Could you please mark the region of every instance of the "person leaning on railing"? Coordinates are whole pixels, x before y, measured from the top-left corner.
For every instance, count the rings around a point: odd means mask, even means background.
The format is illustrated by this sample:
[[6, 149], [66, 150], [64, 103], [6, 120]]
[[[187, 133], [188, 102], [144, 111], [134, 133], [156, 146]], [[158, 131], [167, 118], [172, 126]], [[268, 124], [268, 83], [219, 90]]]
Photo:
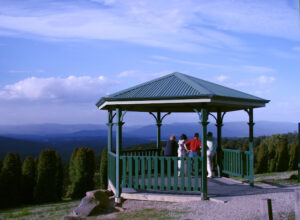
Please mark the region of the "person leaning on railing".
[[[199, 154], [201, 150], [201, 145], [202, 145], [200, 140], [199, 139], [199, 133], [195, 133], [194, 136], [194, 138], [188, 141], [184, 144], [184, 146], [188, 153], [189, 157], [197, 157]], [[192, 162], [192, 171], [193, 169], [193, 160]]]
[[177, 156], [177, 151], [178, 147], [175, 136], [173, 135], [171, 135], [169, 140], [166, 145], [164, 152], [164, 156]]

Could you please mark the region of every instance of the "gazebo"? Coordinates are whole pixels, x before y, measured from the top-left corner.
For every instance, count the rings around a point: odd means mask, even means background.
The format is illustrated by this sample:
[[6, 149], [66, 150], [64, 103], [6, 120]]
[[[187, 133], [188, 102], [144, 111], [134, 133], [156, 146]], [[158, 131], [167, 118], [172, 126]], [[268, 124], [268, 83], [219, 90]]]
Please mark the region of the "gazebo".
[[[96, 104], [99, 109], [108, 111], [108, 181], [109, 187], [114, 191], [117, 202], [121, 199], [122, 188], [130, 188], [144, 190], [169, 191], [201, 191], [201, 199], [207, 199], [207, 178], [206, 174], [207, 166], [206, 146], [208, 118], [210, 114], [216, 121], [217, 131], [217, 153], [218, 175], [224, 174], [241, 177], [249, 180], [251, 186], [254, 184], [254, 167], [253, 134], [254, 121], [253, 120], [253, 109], [263, 107], [270, 101], [261, 98], [181, 73], [175, 72], [102, 98]], [[163, 119], [173, 112], [179, 112], [183, 113], [194, 112], [199, 116], [199, 121], [202, 127], [201, 138], [202, 145], [201, 156], [197, 157], [168, 157], [160, 156], [159, 152], [161, 148], [161, 128]], [[145, 112], [150, 113], [154, 117], [157, 127], [157, 140], [156, 149], [132, 152], [127, 152], [122, 150], [122, 130], [124, 116], [127, 111], [138, 112]], [[244, 151], [221, 148], [221, 143], [223, 120], [225, 114], [230, 112], [244, 110], [249, 115], [249, 151]], [[113, 152], [112, 145], [112, 135], [113, 125], [116, 125], [116, 141], [115, 152]], [[194, 175], [190, 174], [194, 163]], [[181, 175], [177, 176], [178, 169], [181, 169]], [[178, 161], [181, 161], [181, 168], [177, 166]], [[187, 169], [186, 173], [183, 171]]]

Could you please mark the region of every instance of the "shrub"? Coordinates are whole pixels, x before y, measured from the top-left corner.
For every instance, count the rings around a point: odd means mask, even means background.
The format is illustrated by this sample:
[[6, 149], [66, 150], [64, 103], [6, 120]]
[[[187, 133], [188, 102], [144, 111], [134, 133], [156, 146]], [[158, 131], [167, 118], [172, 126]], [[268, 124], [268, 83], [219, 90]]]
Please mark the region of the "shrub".
[[107, 178], [107, 174], [108, 158], [108, 149], [106, 148], [104, 148], [101, 155], [100, 170], [100, 188], [103, 189], [107, 189], [107, 183], [108, 185], [107, 180], [108, 182]]
[[80, 198], [84, 196], [86, 192], [93, 189], [94, 185], [93, 179], [95, 170], [95, 158], [93, 150], [90, 148], [85, 148], [82, 147], [75, 149], [72, 154], [70, 162], [70, 173], [69, 173], [71, 184], [70, 195], [72, 199]]
[[26, 204], [29, 204], [34, 202], [34, 190], [36, 182], [36, 168], [34, 160], [32, 157], [26, 157], [23, 163], [22, 168], [22, 202]]
[[8, 153], [5, 158], [3, 164], [0, 180], [0, 190], [1, 188], [0, 197], [0, 204], [2, 208], [5, 207], [10, 207], [18, 205], [21, 201], [21, 163], [19, 155], [15, 153]]
[[58, 197], [57, 188], [57, 159], [56, 152], [52, 149], [44, 149], [40, 154], [39, 161], [38, 159], [37, 179], [37, 183], [35, 191], [35, 198], [36, 202], [40, 203], [49, 202], [54, 202], [59, 200], [60, 198]]

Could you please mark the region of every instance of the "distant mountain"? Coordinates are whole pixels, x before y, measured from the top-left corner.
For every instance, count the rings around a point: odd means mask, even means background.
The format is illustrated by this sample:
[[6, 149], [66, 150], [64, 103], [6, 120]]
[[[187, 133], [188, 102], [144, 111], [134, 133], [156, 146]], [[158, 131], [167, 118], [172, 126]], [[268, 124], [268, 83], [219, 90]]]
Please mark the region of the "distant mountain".
[[32, 141], [15, 139], [11, 138], [4, 137], [0, 137], [0, 160], [2, 160], [5, 156], [7, 152], [18, 152], [21, 157], [23, 158], [26, 156], [30, 156], [35, 157], [39, 155], [40, 151], [48, 147], [47, 146], [46, 144], [45, 144]]
[[28, 125], [0, 125], [0, 134], [3, 135], [33, 135], [40, 136], [49, 135], [68, 134], [84, 130], [88, 131], [95, 130], [102, 130], [107, 129], [105, 125], [98, 124], [100, 125], [92, 124], [30, 124]]
[[[257, 121], [254, 127], [254, 136], [267, 136], [275, 134], [280, 134], [297, 131], [297, 123], [283, 122], [273, 122]], [[187, 134], [191, 138], [195, 132], [201, 132], [201, 125], [198, 123], [175, 123], [173, 124], [166, 124], [161, 127], [162, 133], [162, 138], [167, 139], [172, 133], [178, 137], [183, 133]], [[225, 122], [222, 131], [222, 137], [247, 137], [249, 134], [249, 128], [247, 122]], [[124, 134], [124, 135], [140, 137], [144, 136], [145, 137], [156, 138], [156, 125], [148, 125], [135, 130], [132, 130]], [[215, 123], [210, 123], [208, 126], [208, 131], [212, 131], [216, 136], [217, 130]]]
[[[93, 137], [107, 137], [107, 125], [81, 124], [70, 125], [54, 124], [43, 124], [39, 125], [35, 125], [5, 126], [0, 126], [0, 135], [3, 136], [31, 140], [45, 141], [49, 140], [58, 139], [60, 140], [89, 139]], [[297, 131], [297, 123], [285, 122], [279, 122], [257, 121], [255, 124], [254, 135], [257, 136], [271, 135], [273, 134], [293, 132]], [[191, 137], [195, 132], [201, 132], [201, 125], [197, 122], [194, 123], [183, 123], [163, 124], [162, 129], [162, 137], [165, 138], [172, 134], [179, 135], [184, 132]], [[124, 126], [123, 131], [124, 137], [136, 138], [136, 137], [155, 140], [156, 136], [156, 127], [154, 123], [153, 125], [139, 126]], [[248, 137], [248, 127], [247, 122], [225, 122], [221, 133], [225, 137]], [[208, 130], [209, 130], [216, 134], [216, 127], [214, 122], [211, 122], [208, 126]]]
[[[104, 147], [107, 146], [107, 128], [103, 125], [71, 125], [49, 124], [44, 124], [40, 125], [5, 126], [0, 126], [0, 141], [0, 159], [4, 158], [7, 152], [18, 152], [22, 158], [27, 155], [34, 156], [38, 156], [41, 150], [49, 147], [53, 148], [60, 153], [64, 161], [68, 160], [74, 148], [81, 146], [87, 146], [93, 148], [96, 154], [100, 154]], [[134, 126], [128, 127], [124, 126], [123, 133], [123, 146], [125, 147], [152, 142], [156, 140], [156, 125], [148, 125], [146, 126]], [[254, 136], [267, 136], [275, 134], [280, 134], [297, 131], [297, 123], [281, 122], [273, 122], [259, 121], [255, 123]], [[184, 123], [164, 124], [162, 127], [162, 141], [168, 139], [171, 134], [175, 134], [177, 138], [183, 133], [187, 134], [188, 138], [191, 138], [195, 132], [201, 133], [201, 124], [197, 123]], [[223, 124], [222, 137], [248, 137], [248, 126], [246, 122], [228, 122]], [[216, 127], [213, 122], [208, 125], [208, 131], [212, 131], [216, 136]], [[115, 136], [113, 136], [113, 146], [115, 146]]]

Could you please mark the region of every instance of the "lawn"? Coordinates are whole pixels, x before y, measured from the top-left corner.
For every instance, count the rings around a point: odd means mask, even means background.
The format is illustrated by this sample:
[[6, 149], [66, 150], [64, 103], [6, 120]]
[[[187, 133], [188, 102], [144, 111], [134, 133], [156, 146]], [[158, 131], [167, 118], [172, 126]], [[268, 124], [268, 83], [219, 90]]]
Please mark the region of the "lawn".
[[44, 204], [42, 205], [24, 206], [20, 208], [11, 209], [3, 210], [0, 211], [0, 219], [6, 219], [4, 220], [15, 219], [30, 220], [47, 219], [51, 220], [51, 219], [55, 220], [60, 219], [64, 216], [68, 215], [74, 208], [78, 206], [80, 201], [63, 201], [63, 202]]

